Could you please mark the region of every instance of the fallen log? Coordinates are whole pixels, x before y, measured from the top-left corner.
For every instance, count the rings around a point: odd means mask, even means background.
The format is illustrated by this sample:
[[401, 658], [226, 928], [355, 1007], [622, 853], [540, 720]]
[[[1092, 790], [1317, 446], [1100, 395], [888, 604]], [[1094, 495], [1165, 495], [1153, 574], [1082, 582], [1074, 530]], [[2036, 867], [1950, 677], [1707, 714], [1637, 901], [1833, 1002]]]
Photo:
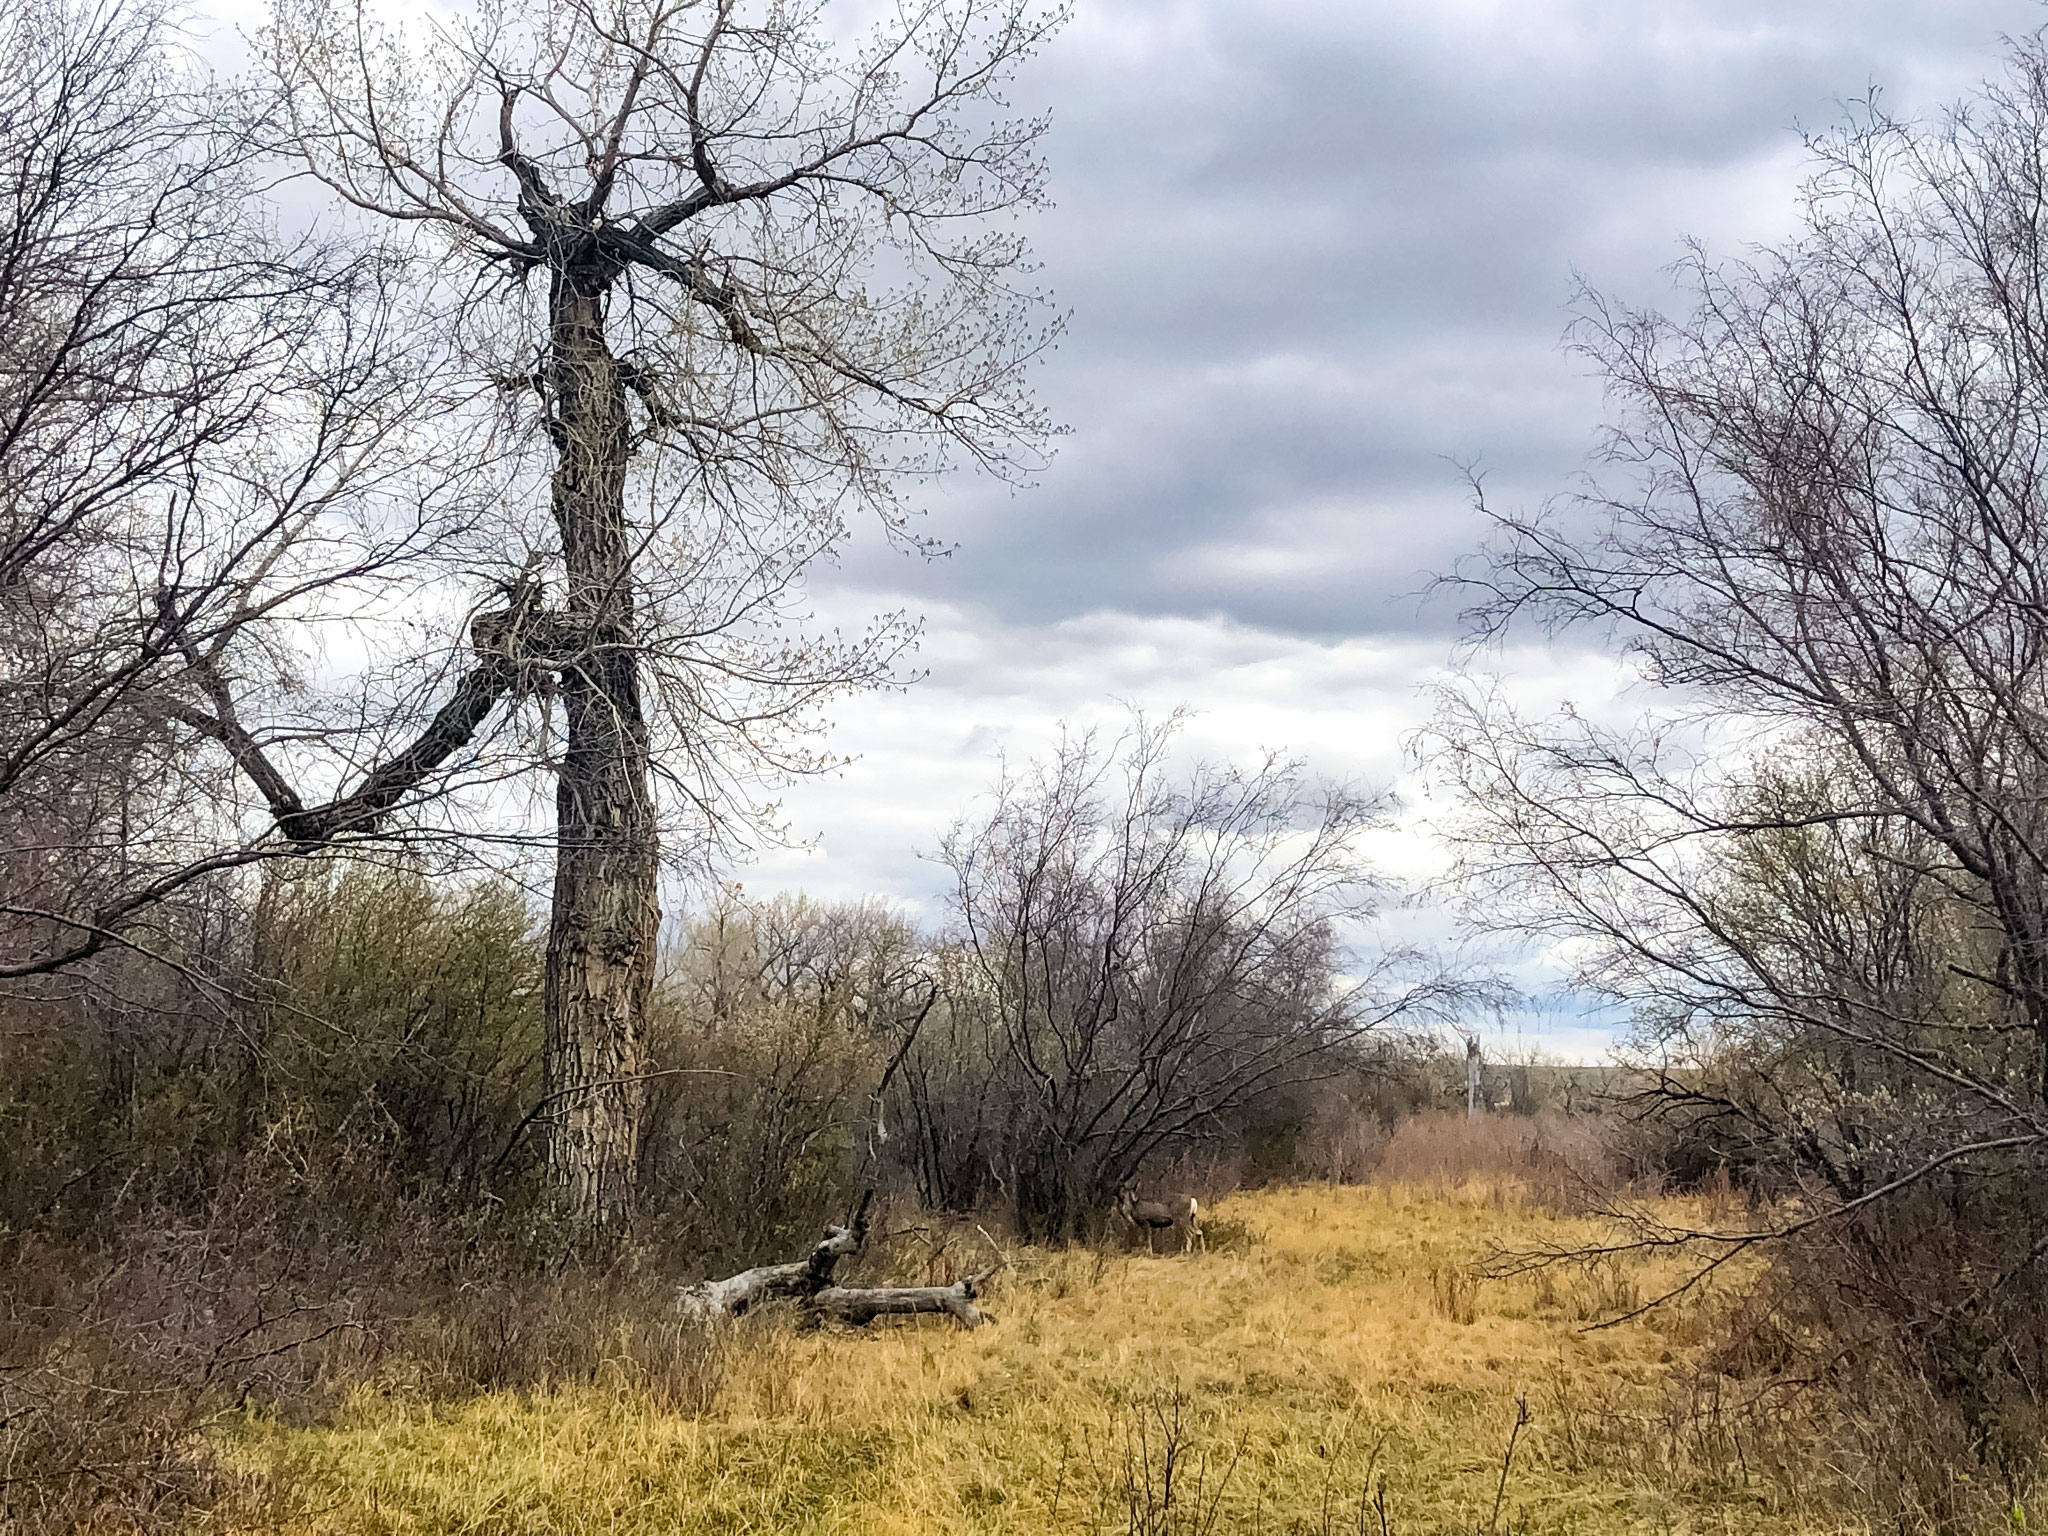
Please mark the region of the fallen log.
[[821, 1318], [863, 1327], [880, 1316], [948, 1313], [968, 1329], [978, 1327], [985, 1317], [974, 1304], [980, 1288], [996, 1270], [992, 1269], [949, 1286], [856, 1288], [828, 1287], [809, 1298], [808, 1307]]
[[850, 1226], [828, 1226], [822, 1239], [802, 1261], [753, 1268], [722, 1280], [710, 1280], [682, 1288], [676, 1301], [684, 1317], [706, 1322], [738, 1316], [763, 1301], [778, 1299], [806, 1299], [831, 1286], [839, 1259], [857, 1254], [865, 1242], [872, 1191], [863, 1193]]
[[999, 1251], [995, 1266], [950, 1286], [902, 1287], [844, 1287], [833, 1284], [838, 1261], [859, 1253], [867, 1235], [872, 1191], [863, 1194], [850, 1226], [828, 1226], [822, 1239], [802, 1261], [753, 1268], [723, 1279], [703, 1281], [678, 1291], [677, 1310], [687, 1319], [707, 1324], [736, 1317], [767, 1300], [788, 1300], [800, 1304], [814, 1321], [832, 1320], [858, 1327], [888, 1315], [947, 1314], [971, 1330], [986, 1319], [974, 1303], [986, 1281], [1004, 1265]]

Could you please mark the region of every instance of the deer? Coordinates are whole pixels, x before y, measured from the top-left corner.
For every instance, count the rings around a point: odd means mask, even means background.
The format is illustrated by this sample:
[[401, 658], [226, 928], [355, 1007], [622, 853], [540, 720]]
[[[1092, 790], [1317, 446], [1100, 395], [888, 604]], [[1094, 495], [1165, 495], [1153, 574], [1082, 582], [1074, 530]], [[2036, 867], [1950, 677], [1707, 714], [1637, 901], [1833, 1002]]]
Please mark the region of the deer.
[[1147, 1239], [1148, 1253], [1154, 1253], [1154, 1237], [1157, 1232], [1178, 1227], [1182, 1230], [1182, 1253], [1186, 1253], [1198, 1244], [1206, 1254], [1206, 1239], [1201, 1226], [1198, 1200], [1193, 1195], [1174, 1195], [1161, 1200], [1139, 1200], [1129, 1184], [1120, 1189], [1116, 1208], [1119, 1215], [1134, 1227], [1144, 1228]]

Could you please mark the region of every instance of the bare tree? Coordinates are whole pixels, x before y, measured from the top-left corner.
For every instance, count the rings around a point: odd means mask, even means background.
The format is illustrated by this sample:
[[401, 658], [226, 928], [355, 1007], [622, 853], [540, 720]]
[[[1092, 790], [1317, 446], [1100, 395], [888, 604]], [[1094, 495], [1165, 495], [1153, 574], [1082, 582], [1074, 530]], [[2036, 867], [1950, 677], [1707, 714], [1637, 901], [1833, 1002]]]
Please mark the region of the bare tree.
[[0, 829], [0, 978], [17, 981], [73, 969], [111, 946], [170, 956], [177, 943], [158, 932], [168, 899], [247, 863], [289, 850], [224, 791], [225, 754], [245, 737], [223, 680], [288, 700], [306, 623], [451, 546], [467, 515], [409, 429], [434, 398], [416, 355], [395, 367], [380, 266], [330, 242], [282, 239], [260, 216], [250, 138], [234, 131], [153, 6], [116, 0], [29, 0], [0, 18]]
[[[1811, 1202], [1795, 1220], [1708, 1238], [1722, 1257], [1775, 1234], [1870, 1246], [1897, 1317], [1939, 1330], [2032, 1289], [2048, 1220], [2036, 1197], [2048, 1142], [2048, 272], [2048, 54], [2039, 35], [2016, 45], [2006, 77], [1932, 121], [1901, 122], [1870, 102], [1837, 133], [1817, 140], [1804, 235], [1745, 264], [1689, 263], [1694, 313], [1677, 321], [1587, 299], [1580, 336], [1621, 406], [1602, 490], [1531, 516], [1494, 512], [1500, 538], [1477, 583], [1476, 634], [1494, 638], [1519, 621], [1614, 639], [1637, 661], [1654, 700], [1647, 721], [1612, 729], [1578, 717], [1527, 721], [1482, 687], [1446, 699], [1440, 759], [1466, 794], [1467, 870], [1488, 923], [1574, 944], [1581, 984], [1634, 1006], [1653, 1059], [1669, 1064], [1656, 1098]], [[1918, 1190], [1929, 1198], [1908, 1218], [1899, 1199]]]
[[931, 0], [895, 11], [855, 44], [832, 37], [823, 7], [680, 0], [490, 7], [411, 39], [340, 0], [282, 0], [262, 41], [279, 97], [279, 142], [349, 207], [389, 222], [448, 278], [451, 326], [537, 448], [551, 527], [507, 526], [508, 604], [420, 745], [320, 812], [305, 811], [256, 752], [243, 758], [288, 835], [312, 842], [371, 823], [433, 763], [464, 745], [506, 695], [544, 698], [543, 755], [555, 778], [556, 857], [547, 989], [551, 1162], [570, 1208], [602, 1222], [625, 1213], [641, 1110], [641, 1041], [657, 933], [658, 770], [700, 832], [742, 810], [749, 772], [804, 766], [802, 742], [782, 731], [826, 693], [878, 679], [906, 637], [894, 621], [848, 643], [785, 639], [805, 567], [836, 545], [859, 510], [911, 543], [902, 491], [962, 458], [1003, 474], [1028, 469], [1046, 426], [1022, 389], [1025, 367], [1045, 343], [1020, 238], [998, 218], [1040, 198], [1039, 120], [1009, 116], [1003, 86], [1060, 18], [1013, 0]]
[[[1402, 950], [1349, 954], [1339, 925], [1364, 919], [1389, 889], [1364, 862], [1358, 841], [1388, 813], [1385, 800], [1305, 784], [1296, 765], [1271, 757], [1250, 769], [1202, 767], [1177, 780], [1167, 754], [1173, 731], [1139, 725], [1107, 752], [1090, 737], [1069, 740], [1052, 760], [998, 786], [989, 813], [954, 830], [942, 854], [953, 872], [963, 964], [946, 1004], [954, 1014], [980, 1020], [987, 1044], [946, 1067], [974, 1072], [977, 1054], [990, 1065], [980, 1160], [1029, 1230], [1070, 1232], [1099, 1216], [1148, 1160], [1216, 1138], [1228, 1116], [1264, 1092], [1336, 1070], [1340, 1048], [1404, 1019], [1420, 1022], [1464, 990]], [[914, 1055], [905, 1079], [913, 1113], [931, 1136], [950, 1132], [930, 1104], [929, 1064]], [[962, 1149], [933, 1149], [940, 1161], [958, 1161]]]

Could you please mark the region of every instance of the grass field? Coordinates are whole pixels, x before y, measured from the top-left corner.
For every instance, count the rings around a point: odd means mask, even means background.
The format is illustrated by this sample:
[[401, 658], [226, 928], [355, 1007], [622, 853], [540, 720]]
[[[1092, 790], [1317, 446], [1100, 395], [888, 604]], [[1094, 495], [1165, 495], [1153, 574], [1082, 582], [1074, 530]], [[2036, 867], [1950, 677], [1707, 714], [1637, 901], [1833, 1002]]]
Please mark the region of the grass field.
[[[1692, 1369], [1709, 1336], [1710, 1296], [1604, 1331], [1585, 1329], [1678, 1273], [1656, 1264], [1476, 1281], [1465, 1268], [1491, 1246], [1593, 1236], [1593, 1225], [1531, 1210], [1496, 1185], [1450, 1190], [1302, 1187], [1235, 1196], [1211, 1215], [1216, 1251], [1186, 1258], [1021, 1249], [988, 1305], [996, 1320], [972, 1334], [932, 1320], [850, 1335], [747, 1321], [714, 1347], [681, 1345], [654, 1379], [625, 1339], [615, 1384], [431, 1403], [398, 1384], [359, 1392], [338, 1414], [311, 1428], [243, 1418], [219, 1432], [239, 1489], [204, 1522], [214, 1532], [850, 1533], [1374, 1531], [1423, 1532], [1795, 1531], [1813, 1529], [1719, 1415], [1725, 1379]], [[1502, 1490], [1502, 1465], [1520, 1397], [1530, 1412]]]

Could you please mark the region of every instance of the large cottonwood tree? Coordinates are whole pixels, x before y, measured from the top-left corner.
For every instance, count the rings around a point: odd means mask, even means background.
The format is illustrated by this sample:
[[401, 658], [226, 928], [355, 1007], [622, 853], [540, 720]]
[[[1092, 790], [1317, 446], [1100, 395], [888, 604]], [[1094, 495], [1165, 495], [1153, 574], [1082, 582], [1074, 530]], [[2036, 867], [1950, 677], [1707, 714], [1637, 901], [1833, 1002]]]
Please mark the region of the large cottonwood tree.
[[489, 5], [409, 34], [346, 0], [281, 0], [262, 41], [277, 100], [279, 144], [351, 208], [384, 219], [438, 275], [449, 325], [532, 439], [546, 484], [547, 525], [508, 516], [506, 600], [472, 627], [475, 658], [423, 735], [326, 805], [311, 809], [253, 752], [283, 834], [308, 845], [375, 830], [424, 778], [467, 749], [504, 701], [539, 701], [541, 758], [555, 775], [556, 859], [546, 987], [549, 1162], [571, 1211], [613, 1222], [627, 1210], [642, 1096], [641, 1038], [655, 952], [664, 804], [703, 827], [732, 811], [749, 766], [791, 767], [789, 723], [824, 692], [879, 676], [904, 636], [890, 623], [845, 644], [781, 639], [803, 571], [866, 513], [909, 540], [904, 489], [964, 459], [1006, 475], [1028, 468], [1046, 433], [1023, 376], [1048, 337], [1011, 213], [1040, 199], [1042, 118], [1013, 116], [1001, 92], [1060, 16], [1017, 0], [907, 0], [851, 42], [833, 35], [825, 7], [721, 0], [605, 0]]

